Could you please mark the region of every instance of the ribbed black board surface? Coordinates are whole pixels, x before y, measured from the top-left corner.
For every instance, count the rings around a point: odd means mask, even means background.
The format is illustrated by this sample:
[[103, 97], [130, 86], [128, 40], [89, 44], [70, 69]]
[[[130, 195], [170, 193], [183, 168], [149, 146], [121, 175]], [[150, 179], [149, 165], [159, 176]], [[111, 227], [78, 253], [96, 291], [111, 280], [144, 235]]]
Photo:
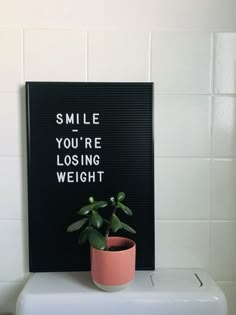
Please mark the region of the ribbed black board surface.
[[[29, 247], [30, 272], [49, 271], [70, 271], [89, 270], [89, 246], [80, 247], [77, 243], [77, 235], [73, 233], [66, 233], [66, 227], [79, 218], [76, 212], [80, 207], [88, 203], [88, 198], [91, 194], [98, 200], [103, 200], [123, 190], [126, 194], [126, 203], [133, 211], [133, 217], [129, 217], [120, 213], [121, 218], [136, 229], [137, 235], [121, 233], [135, 240], [137, 244], [137, 260], [136, 269], [141, 270], [149, 270], [154, 269], [154, 178], [152, 115], [152, 83], [76, 83], [42, 82], [26, 82], [27, 104], [28, 150]], [[101, 149], [85, 149], [82, 140], [78, 149], [59, 149], [56, 138], [81, 138], [101, 138]], [[100, 155], [100, 165], [86, 166], [63, 166], [57, 165], [57, 155], [59, 155], [61, 165], [65, 155], [76, 155], [85, 154]], [[74, 172], [103, 171], [102, 181], [97, 174], [94, 182], [88, 182], [58, 183], [57, 172]], [[86, 113], [88, 122], [93, 113], [98, 113], [97, 124], [84, 125], [56, 124], [56, 116], [59, 113], [63, 115], [67, 113]], [[102, 213], [107, 213], [109, 208], [104, 208]]]

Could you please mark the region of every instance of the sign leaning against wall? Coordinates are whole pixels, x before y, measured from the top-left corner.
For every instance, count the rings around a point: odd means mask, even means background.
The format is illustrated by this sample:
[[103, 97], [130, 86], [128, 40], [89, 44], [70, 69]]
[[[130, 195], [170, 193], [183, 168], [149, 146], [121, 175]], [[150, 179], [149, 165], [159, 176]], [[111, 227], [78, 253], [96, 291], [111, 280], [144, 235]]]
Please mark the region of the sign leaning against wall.
[[77, 240], [74, 234], [66, 233], [67, 226], [79, 218], [75, 213], [82, 205], [86, 204], [90, 195], [94, 196], [98, 200], [106, 199], [122, 190], [127, 194], [126, 202], [133, 211], [133, 215], [127, 223], [131, 225], [136, 229], [137, 233], [133, 238], [137, 244], [137, 270], [149, 270], [154, 269], [154, 180], [152, 113], [152, 83], [74, 83], [52, 82], [26, 82], [27, 108], [28, 166], [28, 204], [29, 226], [29, 260], [31, 272], [50, 271], [66, 271], [89, 270], [89, 246], [78, 246]]

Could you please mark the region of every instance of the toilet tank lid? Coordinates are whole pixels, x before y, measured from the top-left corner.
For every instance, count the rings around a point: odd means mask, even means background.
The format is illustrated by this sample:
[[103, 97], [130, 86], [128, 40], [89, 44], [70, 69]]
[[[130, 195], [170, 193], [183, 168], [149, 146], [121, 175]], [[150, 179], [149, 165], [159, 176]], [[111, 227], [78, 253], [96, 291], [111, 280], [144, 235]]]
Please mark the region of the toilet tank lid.
[[193, 291], [208, 287], [214, 283], [207, 273], [201, 270], [183, 269], [159, 269], [150, 275], [151, 281], [154, 288], [159, 291]]
[[[217, 285], [206, 271], [197, 269], [162, 269], [162, 268], [155, 271], [137, 271], [134, 282], [128, 289], [124, 290], [124, 293], [135, 294], [139, 292], [143, 294], [149, 294], [152, 292], [156, 294], [171, 292], [174, 294], [177, 292], [185, 294], [187, 292], [196, 292], [201, 293], [209, 291], [214, 291], [219, 289]], [[94, 293], [99, 292], [92, 283], [89, 272], [74, 272], [54, 273], [48, 272], [50, 273], [37, 273], [33, 274], [25, 286], [24, 293], [45, 295], [49, 294], [76, 293]]]

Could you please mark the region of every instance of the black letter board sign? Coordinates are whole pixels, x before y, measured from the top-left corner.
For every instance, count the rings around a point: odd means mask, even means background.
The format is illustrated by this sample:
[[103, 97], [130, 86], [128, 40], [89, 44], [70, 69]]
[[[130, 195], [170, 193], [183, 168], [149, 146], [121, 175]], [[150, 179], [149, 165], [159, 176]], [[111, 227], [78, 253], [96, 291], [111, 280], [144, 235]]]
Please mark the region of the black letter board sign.
[[[122, 232], [117, 235], [124, 235], [135, 240], [137, 244], [137, 270], [150, 270], [154, 268], [154, 173], [152, 117], [152, 83], [90, 83], [26, 82], [27, 104], [28, 150], [28, 188], [29, 210], [29, 249], [30, 271], [34, 272], [47, 271], [77, 271], [90, 269], [89, 256], [89, 246], [79, 246], [76, 233], [66, 233], [66, 227], [80, 218], [76, 212], [87, 203], [89, 196], [94, 196], [96, 200], [105, 200], [121, 191], [126, 193], [126, 203], [133, 212], [132, 217], [120, 213], [121, 219], [136, 229], [137, 235]], [[106, 217], [109, 208], [100, 209]]]

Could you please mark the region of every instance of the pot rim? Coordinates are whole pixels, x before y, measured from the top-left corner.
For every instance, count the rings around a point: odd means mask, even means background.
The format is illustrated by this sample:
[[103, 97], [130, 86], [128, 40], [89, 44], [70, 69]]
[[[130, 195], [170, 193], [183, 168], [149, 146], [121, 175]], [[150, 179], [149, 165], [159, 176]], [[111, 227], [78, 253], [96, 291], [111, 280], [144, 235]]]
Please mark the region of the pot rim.
[[129, 241], [131, 245], [132, 246], [126, 249], [114, 251], [109, 251], [105, 250], [97, 249], [91, 246], [91, 250], [105, 253], [114, 254], [114, 255], [116, 254], [120, 254], [118, 253], [129, 251], [134, 249], [135, 247], [136, 249], [136, 245], [135, 241], [127, 237], [117, 236], [109, 236], [108, 239], [116, 239]]

